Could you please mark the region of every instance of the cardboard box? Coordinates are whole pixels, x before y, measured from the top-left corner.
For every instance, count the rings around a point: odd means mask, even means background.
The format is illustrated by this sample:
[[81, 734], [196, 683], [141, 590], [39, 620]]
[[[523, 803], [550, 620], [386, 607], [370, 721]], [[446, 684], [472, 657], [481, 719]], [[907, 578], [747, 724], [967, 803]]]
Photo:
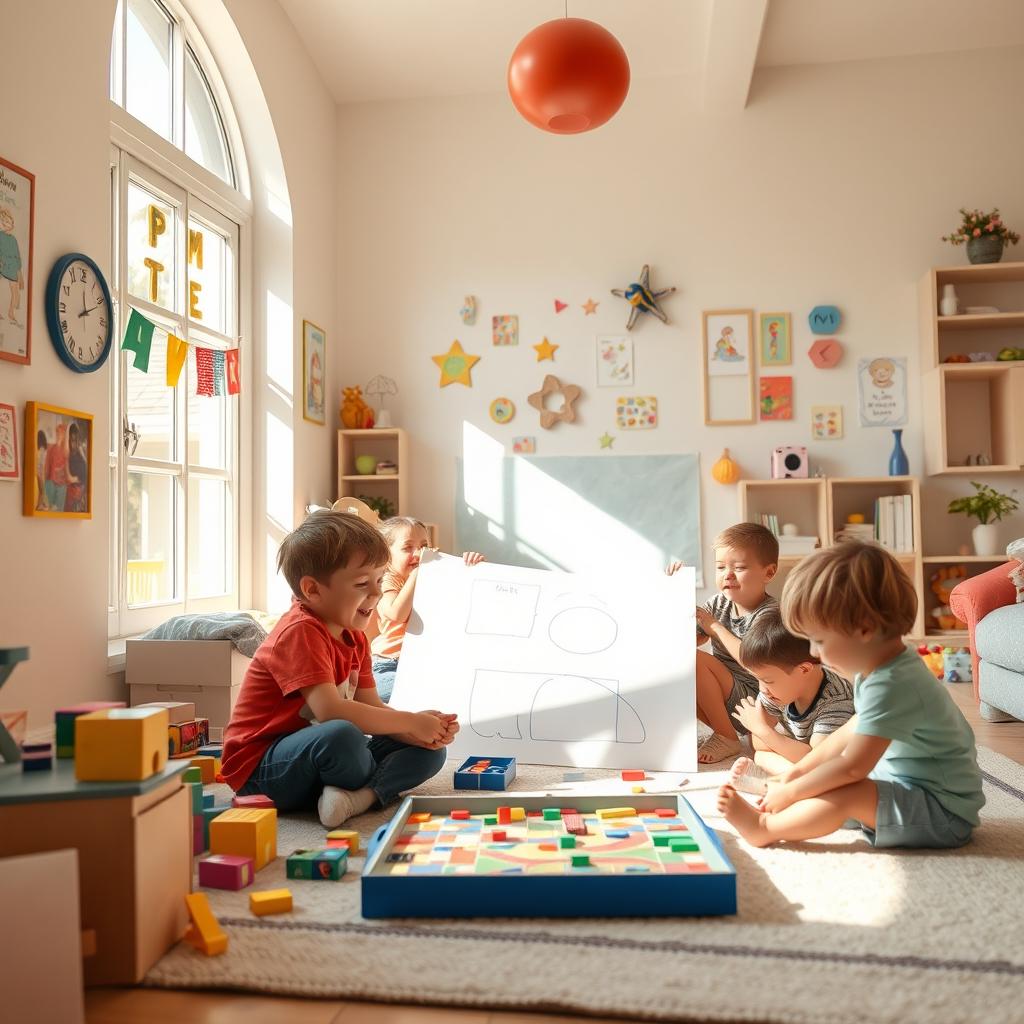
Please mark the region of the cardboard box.
[[245, 673], [252, 660], [237, 651], [229, 640], [127, 640], [126, 645], [126, 682], [129, 686], [131, 704], [178, 701], [194, 703], [196, 717], [209, 719], [211, 736], [216, 735], [227, 725]]

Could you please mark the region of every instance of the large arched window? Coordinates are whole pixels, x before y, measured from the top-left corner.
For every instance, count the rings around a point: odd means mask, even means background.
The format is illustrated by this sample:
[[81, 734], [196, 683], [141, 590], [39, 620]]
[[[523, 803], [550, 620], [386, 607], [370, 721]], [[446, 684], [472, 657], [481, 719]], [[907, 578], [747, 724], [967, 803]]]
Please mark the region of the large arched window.
[[[174, 0], [119, 0], [111, 54], [112, 211], [112, 291], [116, 295], [121, 338], [133, 309], [155, 325], [144, 370], [132, 352], [120, 352], [112, 375], [110, 469], [111, 515], [110, 636], [134, 635], [177, 613], [235, 609], [239, 600], [238, 574], [240, 405], [244, 395], [204, 395], [208, 352], [243, 351], [240, 308], [250, 206], [239, 188], [240, 147], [232, 148], [225, 91], [212, 86], [219, 78], [201, 38]], [[188, 355], [176, 384], [168, 384], [168, 353], [179, 345], [171, 338], [186, 341]]]

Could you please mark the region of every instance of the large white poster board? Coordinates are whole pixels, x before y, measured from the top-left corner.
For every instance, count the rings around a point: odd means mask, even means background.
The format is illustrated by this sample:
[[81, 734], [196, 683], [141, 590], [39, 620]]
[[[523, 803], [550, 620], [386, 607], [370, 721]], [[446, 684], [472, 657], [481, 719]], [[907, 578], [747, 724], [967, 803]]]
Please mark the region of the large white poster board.
[[391, 706], [404, 710], [434, 709], [458, 713], [462, 728], [450, 750], [452, 756], [514, 756], [523, 762], [587, 767], [696, 771], [695, 664], [695, 572], [689, 567], [671, 577], [643, 571], [632, 576], [576, 574], [483, 563], [467, 568], [461, 559], [443, 555], [424, 558], [419, 571], [412, 614], [402, 650]]

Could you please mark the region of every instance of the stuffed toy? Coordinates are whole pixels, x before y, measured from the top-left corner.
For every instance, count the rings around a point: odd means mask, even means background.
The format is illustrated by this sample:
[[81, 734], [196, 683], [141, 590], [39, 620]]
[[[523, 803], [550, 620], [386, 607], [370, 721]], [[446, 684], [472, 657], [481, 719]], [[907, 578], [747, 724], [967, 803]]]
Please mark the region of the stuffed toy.
[[349, 429], [368, 429], [373, 427], [375, 420], [373, 411], [364, 400], [359, 386], [343, 388], [343, 400], [340, 415], [343, 426]]
[[949, 606], [949, 597], [951, 592], [958, 583], [967, 578], [967, 571], [964, 565], [940, 567], [931, 577], [931, 589], [938, 599], [939, 605], [932, 609], [930, 614], [935, 620], [936, 627], [943, 630], [966, 629], [966, 624], [957, 619], [953, 614]]
[[1009, 572], [1008, 577], [1015, 588], [1017, 604], [1024, 604], [1024, 537], [1011, 543], [1006, 549], [1007, 557], [1018, 560], [1018, 565]]

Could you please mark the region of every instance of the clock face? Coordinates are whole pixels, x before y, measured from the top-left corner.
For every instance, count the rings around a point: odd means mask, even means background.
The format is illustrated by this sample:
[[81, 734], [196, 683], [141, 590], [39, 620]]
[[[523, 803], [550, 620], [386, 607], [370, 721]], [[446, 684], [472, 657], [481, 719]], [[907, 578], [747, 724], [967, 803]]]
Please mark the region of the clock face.
[[111, 313], [110, 302], [103, 282], [91, 264], [79, 259], [74, 259], [66, 265], [57, 284], [54, 310], [60, 337], [52, 339], [63, 346], [63, 353], [81, 368], [86, 370], [95, 368], [103, 361], [107, 353], [110, 336]]

